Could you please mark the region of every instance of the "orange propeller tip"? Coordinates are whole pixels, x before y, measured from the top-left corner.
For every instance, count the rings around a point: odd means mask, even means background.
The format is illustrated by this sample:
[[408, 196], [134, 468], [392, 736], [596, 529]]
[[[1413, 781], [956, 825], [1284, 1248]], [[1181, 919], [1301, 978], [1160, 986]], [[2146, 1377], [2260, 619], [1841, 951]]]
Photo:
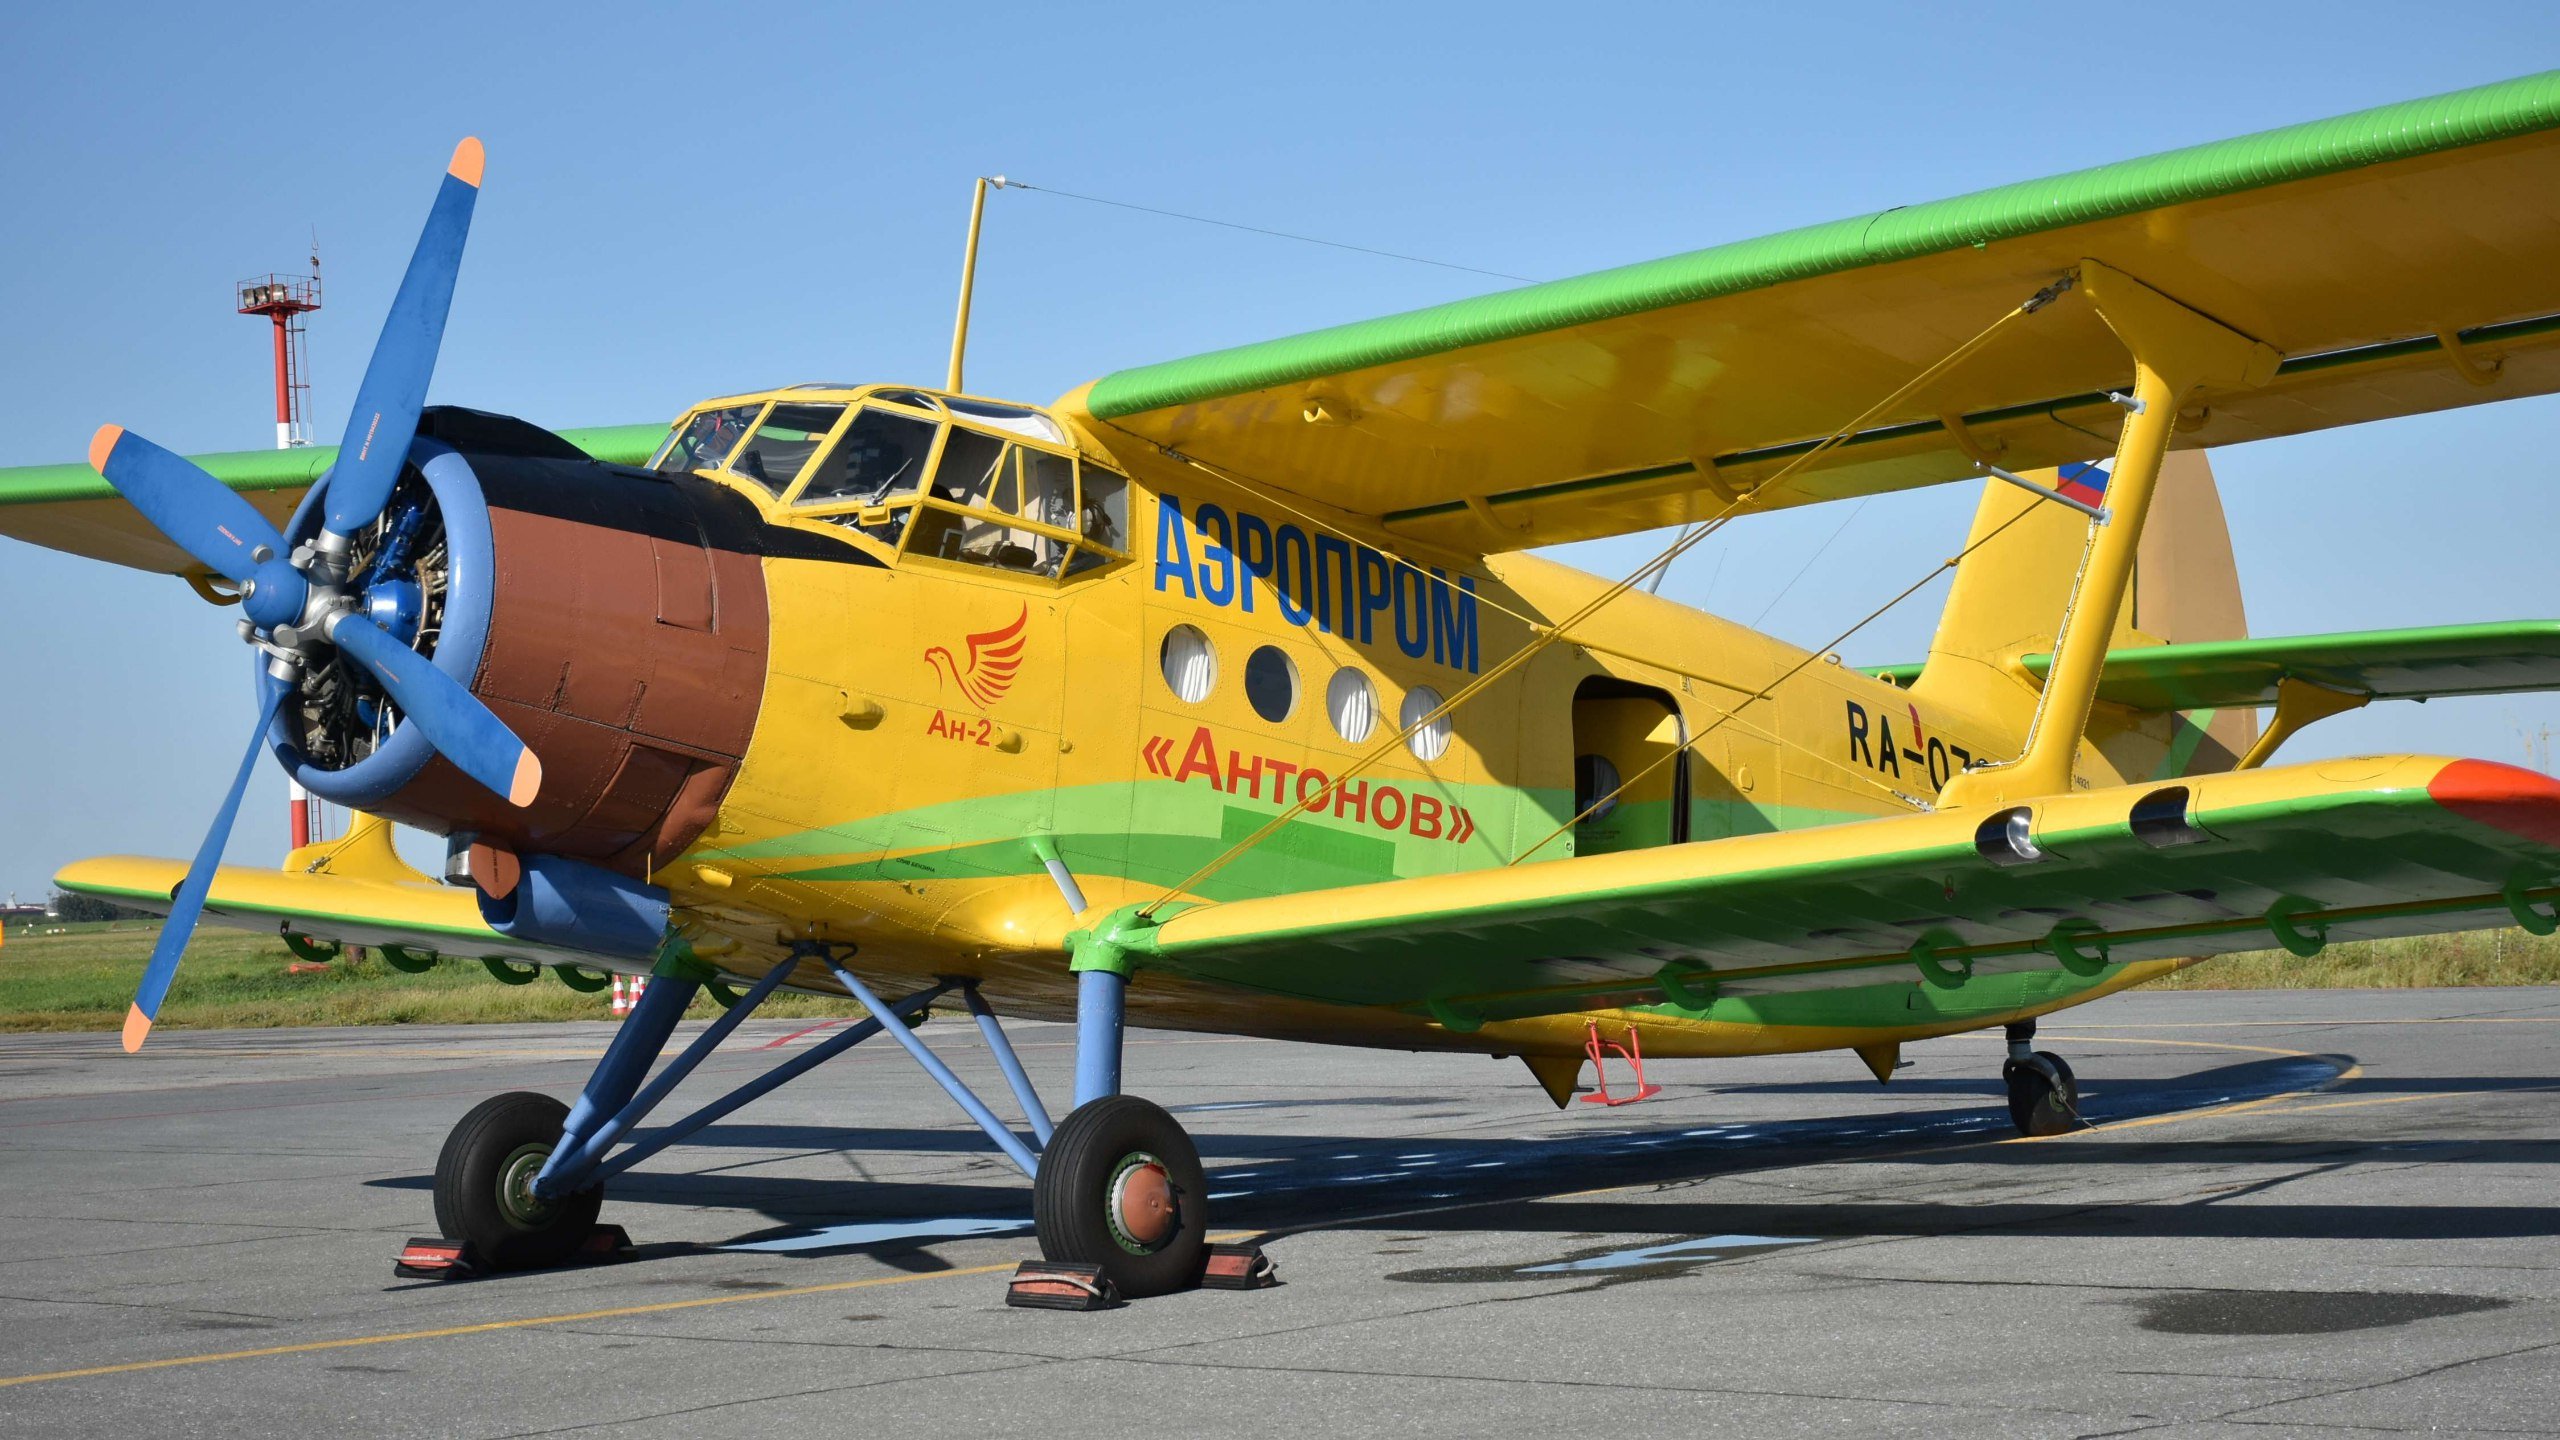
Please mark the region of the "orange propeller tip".
[[528, 807], [538, 795], [542, 779], [542, 766], [534, 753], [528, 748], [522, 751], [512, 779], [508, 795], [510, 803], [519, 808]]
[[449, 174], [476, 188], [480, 186], [485, 162], [484, 151], [481, 141], [476, 137], [466, 137], [457, 145], [448, 168]]
[[122, 1030], [122, 1047], [127, 1054], [138, 1052], [152, 1028], [153, 1019], [142, 1011], [137, 1003], [130, 1008]]
[[93, 436], [88, 453], [89, 464], [103, 474], [109, 457], [119, 440], [125, 432], [123, 426], [108, 424], [100, 427]]

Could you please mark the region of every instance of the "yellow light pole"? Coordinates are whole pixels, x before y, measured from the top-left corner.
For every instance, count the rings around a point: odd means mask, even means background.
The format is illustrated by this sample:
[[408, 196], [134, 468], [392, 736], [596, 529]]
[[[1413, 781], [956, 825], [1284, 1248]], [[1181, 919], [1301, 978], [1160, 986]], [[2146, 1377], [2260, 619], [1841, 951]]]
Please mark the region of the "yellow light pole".
[[1009, 183], [1004, 175], [979, 177], [975, 185], [947, 379], [946, 389], [955, 393], [963, 390], [964, 357], [970, 319], [975, 267], [985, 204], [990, 187], [1001, 190]]

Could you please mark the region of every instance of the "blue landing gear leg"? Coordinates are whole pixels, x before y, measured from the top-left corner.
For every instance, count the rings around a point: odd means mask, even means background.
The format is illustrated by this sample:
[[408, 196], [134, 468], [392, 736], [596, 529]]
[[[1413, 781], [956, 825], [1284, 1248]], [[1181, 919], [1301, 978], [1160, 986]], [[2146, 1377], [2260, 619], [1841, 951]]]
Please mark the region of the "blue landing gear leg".
[[521, 1091], [496, 1096], [470, 1111], [450, 1133], [438, 1159], [434, 1181], [434, 1207], [439, 1229], [447, 1239], [465, 1243], [476, 1264], [498, 1270], [542, 1268], [572, 1259], [594, 1231], [603, 1197], [602, 1184], [557, 1189], [543, 1184], [561, 1154], [573, 1152], [630, 1101], [699, 987], [694, 981], [663, 976], [653, 981], [612, 1041], [574, 1107], [548, 1095]]
[[1120, 1093], [1127, 978], [1108, 969], [1079, 971], [1075, 1108], [1060, 1124], [1044, 1150], [1034, 1179], [1034, 1223], [1044, 1258], [1053, 1261], [1101, 1266], [1122, 1294], [1135, 1299], [1188, 1288], [1199, 1282], [1206, 1259], [1206, 1183], [1194, 1143], [1169, 1113], [1148, 1101]]

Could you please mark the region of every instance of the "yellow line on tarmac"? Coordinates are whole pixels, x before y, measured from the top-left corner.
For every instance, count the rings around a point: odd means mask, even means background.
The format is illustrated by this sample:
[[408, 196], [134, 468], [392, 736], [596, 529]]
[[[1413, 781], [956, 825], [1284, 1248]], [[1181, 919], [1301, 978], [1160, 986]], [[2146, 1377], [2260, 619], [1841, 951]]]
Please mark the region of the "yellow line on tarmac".
[[236, 1360], [319, 1352], [408, 1341], [464, 1336], [543, 1326], [656, 1314], [695, 1308], [845, 1291], [854, 1289], [985, 1274], [1014, 1268], [1010, 1262], [920, 1274], [902, 1274], [782, 1289], [470, 1324], [444, 1328], [352, 1337], [253, 1349], [193, 1355], [0, 1378], [0, 1388], [33, 1383], [112, 1375]]

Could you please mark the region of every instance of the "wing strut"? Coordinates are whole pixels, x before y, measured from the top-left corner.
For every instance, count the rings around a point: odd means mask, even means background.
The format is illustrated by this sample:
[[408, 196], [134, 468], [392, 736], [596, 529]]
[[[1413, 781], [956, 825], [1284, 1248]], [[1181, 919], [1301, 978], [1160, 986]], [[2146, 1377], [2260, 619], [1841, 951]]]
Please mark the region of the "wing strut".
[[2191, 392], [2207, 384], [2230, 388], [2262, 386], [2273, 377], [2282, 356], [2269, 346], [2240, 334], [2094, 259], [2083, 259], [2078, 272], [2081, 288], [2134, 358], [2137, 378], [2106, 491], [2112, 523], [2092, 523], [2084, 561], [2056, 645], [2054, 666], [2041, 695], [2024, 751], [2016, 760], [1969, 770], [1951, 779], [1938, 800], [1939, 810], [2008, 804], [2070, 791], [2075, 761], [2179, 409]]
[[2260, 768], [2285, 740], [2317, 720], [2358, 709], [2371, 701], [2371, 695], [2319, 685], [2288, 675], [2278, 681], [2275, 712], [2251, 748], [2233, 767], [2239, 770]]

